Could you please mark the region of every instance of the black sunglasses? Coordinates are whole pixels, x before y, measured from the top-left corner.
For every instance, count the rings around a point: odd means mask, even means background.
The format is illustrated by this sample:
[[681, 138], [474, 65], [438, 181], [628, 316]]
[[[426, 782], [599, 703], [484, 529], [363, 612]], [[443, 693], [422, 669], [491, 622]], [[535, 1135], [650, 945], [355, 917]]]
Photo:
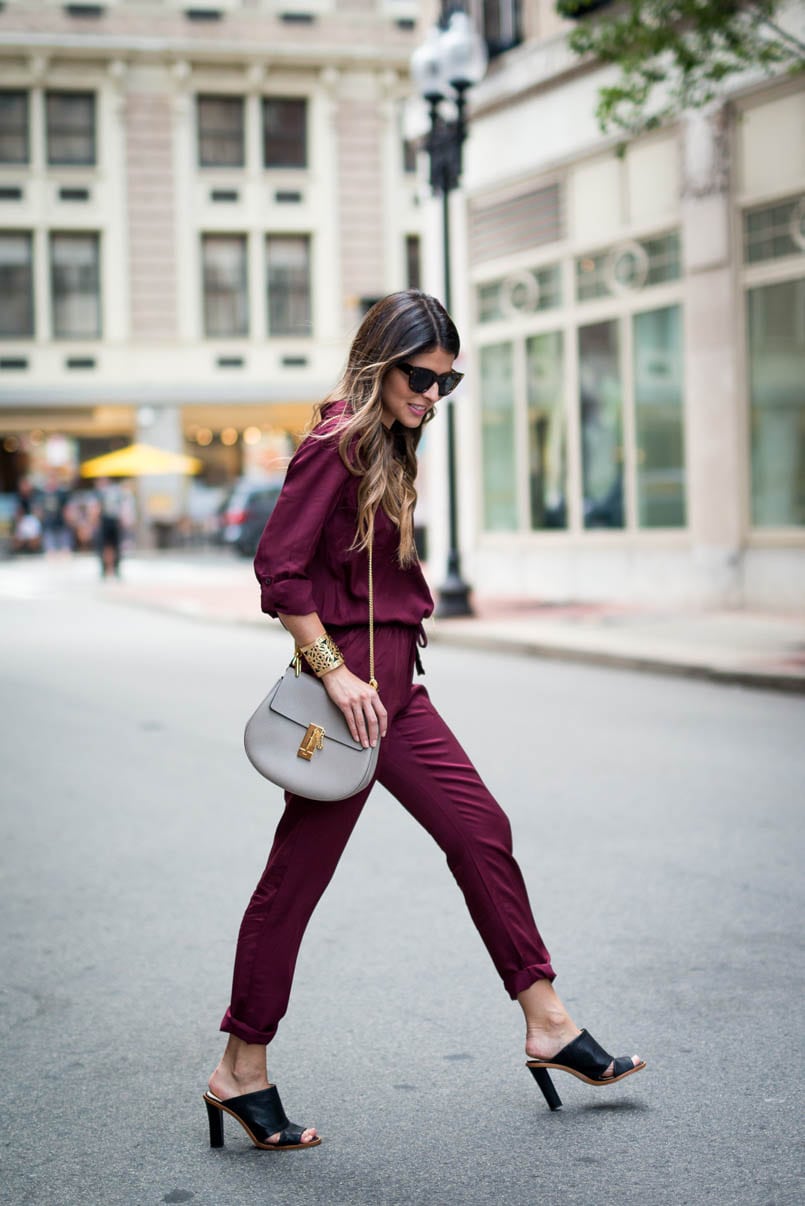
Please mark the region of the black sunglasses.
[[408, 375], [409, 388], [415, 393], [424, 394], [431, 388], [433, 384], [437, 383], [439, 396], [443, 397], [453, 392], [465, 375], [455, 369], [442, 374], [438, 374], [429, 368], [398, 362], [395, 366]]

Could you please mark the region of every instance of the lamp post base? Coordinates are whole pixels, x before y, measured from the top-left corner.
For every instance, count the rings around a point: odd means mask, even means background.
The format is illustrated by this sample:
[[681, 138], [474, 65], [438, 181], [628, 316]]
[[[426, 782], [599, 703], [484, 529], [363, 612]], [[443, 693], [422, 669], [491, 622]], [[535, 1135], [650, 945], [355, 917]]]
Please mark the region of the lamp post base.
[[435, 614], [437, 618], [445, 618], [466, 617], [474, 615], [470, 600], [470, 588], [461, 577], [457, 555], [452, 552], [448, 558], [447, 576], [443, 584], [438, 588]]

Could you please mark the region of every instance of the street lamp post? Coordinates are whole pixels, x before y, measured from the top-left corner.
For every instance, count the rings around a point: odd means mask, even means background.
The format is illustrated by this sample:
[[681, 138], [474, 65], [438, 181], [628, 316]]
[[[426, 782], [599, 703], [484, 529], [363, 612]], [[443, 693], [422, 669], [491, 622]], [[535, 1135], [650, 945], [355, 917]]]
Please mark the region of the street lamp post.
[[[449, 195], [459, 186], [462, 172], [462, 150], [466, 135], [466, 94], [471, 87], [482, 79], [486, 69], [487, 57], [485, 45], [474, 29], [466, 12], [456, 9], [444, 12], [440, 23], [430, 30], [425, 42], [413, 54], [411, 64], [412, 75], [422, 97], [429, 105], [429, 131], [425, 145], [430, 163], [430, 184], [434, 193], [442, 198], [443, 294], [445, 306], [449, 313], [452, 309]], [[449, 543], [445, 581], [438, 591], [437, 615], [443, 617], [472, 615], [468, 586], [462, 578], [458, 540], [455, 452], [455, 427], [453, 399], [446, 398]], [[454, 104], [455, 116], [449, 119], [442, 114], [439, 106], [448, 101]]]

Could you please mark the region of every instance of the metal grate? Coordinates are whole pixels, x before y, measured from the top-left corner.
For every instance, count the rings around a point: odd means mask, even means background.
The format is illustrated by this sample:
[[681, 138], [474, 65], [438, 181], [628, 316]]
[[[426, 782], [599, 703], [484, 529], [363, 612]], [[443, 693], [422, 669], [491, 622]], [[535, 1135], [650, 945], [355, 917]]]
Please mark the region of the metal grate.
[[469, 213], [469, 242], [471, 263], [479, 263], [555, 242], [563, 238], [564, 228], [561, 190], [557, 183], [540, 189], [527, 192], [490, 206], [471, 205]]

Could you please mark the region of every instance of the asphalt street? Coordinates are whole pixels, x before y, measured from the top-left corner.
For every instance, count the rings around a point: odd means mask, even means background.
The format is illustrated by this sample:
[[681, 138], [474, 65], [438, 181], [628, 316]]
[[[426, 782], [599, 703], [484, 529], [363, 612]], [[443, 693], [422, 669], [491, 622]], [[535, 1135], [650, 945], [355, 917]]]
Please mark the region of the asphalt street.
[[649, 1069], [618, 1086], [597, 1090], [556, 1074], [565, 1109], [551, 1115], [524, 1066], [521, 1016], [497, 980], [439, 850], [382, 789], [375, 791], [303, 944], [291, 1010], [270, 1050], [270, 1069], [292, 1119], [318, 1126], [325, 1142], [311, 1152], [259, 1153], [233, 1122], [223, 1151], [210, 1150], [201, 1095], [222, 1045], [217, 1026], [227, 1003], [233, 946], [243, 908], [265, 861], [281, 795], [254, 772], [242, 754], [242, 725], [290, 652], [283, 634], [153, 613], [96, 594], [7, 598], [1, 600], [2, 725], [2, 1201], [18, 1206], [122, 1206], [191, 1201], [194, 1206], [426, 1206], [798, 1204], [804, 1199], [796, 1137], [802, 1110], [802, 810], [805, 776], [805, 699], [734, 687], [444, 647], [428, 649], [426, 685], [512, 818], [516, 851], [559, 975], [557, 986], [579, 1022], [615, 1053], [640, 1052]]

